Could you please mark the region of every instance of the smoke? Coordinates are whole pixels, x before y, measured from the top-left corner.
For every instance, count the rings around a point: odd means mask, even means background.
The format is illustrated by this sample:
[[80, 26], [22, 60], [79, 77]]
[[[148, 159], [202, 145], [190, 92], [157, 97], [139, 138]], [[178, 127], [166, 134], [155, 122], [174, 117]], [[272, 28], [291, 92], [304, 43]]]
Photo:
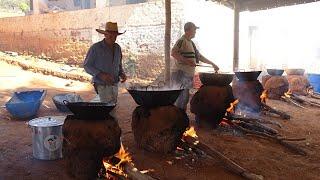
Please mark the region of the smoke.
[[131, 90], [144, 91], [167, 91], [178, 90], [185, 89], [185, 86], [181, 83], [177, 83], [171, 82], [168, 84], [166, 84], [162, 82], [161, 82], [156, 85], [153, 84], [145, 85], [140, 84], [136, 83], [125, 83], [126, 90], [127, 89]]

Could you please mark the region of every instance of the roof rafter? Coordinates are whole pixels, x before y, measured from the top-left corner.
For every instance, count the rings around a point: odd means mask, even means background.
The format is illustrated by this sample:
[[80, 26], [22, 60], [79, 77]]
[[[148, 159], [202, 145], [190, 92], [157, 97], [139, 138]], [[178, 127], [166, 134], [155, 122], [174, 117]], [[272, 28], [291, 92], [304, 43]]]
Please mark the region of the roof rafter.
[[295, 5], [309, 3], [320, 1], [320, 0], [210, 0], [212, 1], [220, 3], [228, 7], [233, 9], [234, 7], [234, 3], [239, 3], [240, 5], [240, 11], [248, 11], [246, 10], [253, 11], [264, 10], [274, 8], [285, 6]]

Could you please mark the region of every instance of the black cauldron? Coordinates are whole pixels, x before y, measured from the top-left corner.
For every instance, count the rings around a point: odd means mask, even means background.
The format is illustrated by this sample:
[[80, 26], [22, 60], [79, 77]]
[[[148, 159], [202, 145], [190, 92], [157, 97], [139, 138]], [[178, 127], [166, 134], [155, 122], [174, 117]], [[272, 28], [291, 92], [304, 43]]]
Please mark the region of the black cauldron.
[[247, 71], [243, 72], [237, 71], [239, 72], [235, 72], [236, 77], [240, 80], [238, 81], [253, 81], [257, 80], [257, 79], [262, 71]]
[[267, 73], [270, 75], [275, 76], [282, 76], [282, 75], [284, 72], [284, 70], [282, 69], [267, 69]]
[[232, 81], [234, 76], [234, 74], [226, 73], [220, 73], [200, 72], [199, 75], [200, 81], [201, 81], [203, 85], [212, 86], [225, 86], [229, 85]]
[[182, 91], [184, 89], [174, 89], [170, 90], [160, 89], [156, 90], [153, 88], [152, 90], [148, 90], [148, 88], [143, 89], [143, 88], [136, 89], [134, 88], [128, 88], [127, 90], [133, 98], [135, 102], [139, 105], [147, 107], [167, 106], [170, 105], [174, 104], [174, 103]]
[[63, 101], [63, 102], [67, 107], [76, 117], [88, 119], [103, 119], [108, 116], [109, 116], [110, 111], [111, 111], [117, 106], [114, 104], [98, 102], [73, 102]]

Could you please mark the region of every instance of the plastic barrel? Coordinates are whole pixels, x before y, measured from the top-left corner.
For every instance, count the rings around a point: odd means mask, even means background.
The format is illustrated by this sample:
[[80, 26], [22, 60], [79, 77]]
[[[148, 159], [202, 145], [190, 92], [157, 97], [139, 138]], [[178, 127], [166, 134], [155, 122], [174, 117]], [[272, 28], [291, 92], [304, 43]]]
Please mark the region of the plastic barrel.
[[315, 93], [316, 92], [320, 92], [320, 74], [308, 74], [308, 79], [310, 83], [314, 88]]

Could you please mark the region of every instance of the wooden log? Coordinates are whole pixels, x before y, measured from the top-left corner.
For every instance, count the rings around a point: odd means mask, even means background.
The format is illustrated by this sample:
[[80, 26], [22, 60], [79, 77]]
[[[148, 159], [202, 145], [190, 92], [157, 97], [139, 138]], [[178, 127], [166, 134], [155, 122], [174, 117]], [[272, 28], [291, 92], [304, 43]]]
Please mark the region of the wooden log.
[[208, 155], [214, 158], [217, 158], [226, 168], [232, 172], [241, 176], [247, 179], [256, 180], [262, 180], [263, 178], [263, 176], [252, 173], [242, 167], [218, 151], [214, 149], [209, 147], [203, 143], [200, 142], [196, 139], [192, 137], [188, 136], [183, 136], [183, 140], [191, 147], [199, 149]]
[[[124, 170], [123, 171], [126, 175], [128, 177], [124, 179], [139, 180], [154, 180], [156, 179], [146, 174], [141, 173], [131, 162], [126, 162], [128, 161], [120, 163], [120, 167]], [[114, 166], [120, 162], [120, 159], [114, 156], [109, 160], [109, 163]]]
[[280, 128], [282, 128], [282, 125], [279, 123], [275, 121], [271, 121], [263, 119], [257, 118], [245, 117], [231, 113], [227, 113], [229, 114], [225, 117], [228, 119], [233, 120], [238, 120], [248, 122], [257, 122], [265, 124], [270, 124], [278, 126]]
[[282, 118], [287, 120], [291, 118], [290, 115], [287, 114], [287, 113], [277, 110], [276, 110], [273, 108], [264, 103], [262, 103], [262, 105], [265, 110], [278, 115]]
[[286, 147], [293, 152], [302, 155], [307, 155], [307, 153], [303, 150], [291, 144], [290, 144], [283, 139], [279, 138], [278, 136], [274, 136], [261, 132], [250, 130], [244, 128], [233, 123], [234, 127], [235, 127], [247, 134], [249, 134], [261, 136], [269, 138], [276, 141], [277, 142], [282, 145]]
[[299, 96], [300, 95], [292, 94], [291, 95], [293, 99], [302, 103], [305, 103], [312, 106], [319, 107], [320, 107], [320, 103], [310, 100], [308, 100]]
[[292, 104], [300, 108], [306, 109], [305, 108], [305, 107], [296, 102], [290, 98], [285, 96], [280, 97], [283, 99], [281, 100], [285, 100], [284, 101]]
[[136, 180], [154, 180], [156, 179], [140, 172], [137, 168], [134, 167], [132, 163], [129, 163], [127, 162], [123, 164], [123, 171], [128, 175], [129, 179]]
[[264, 126], [260, 125], [257, 123], [251, 123], [240, 121], [241, 122], [235, 124], [238, 124], [243, 127], [246, 127], [248, 129], [253, 129], [251, 130], [262, 132], [267, 133], [271, 135], [274, 135], [279, 134], [277, 133], [279, 132], [274, 129]]

